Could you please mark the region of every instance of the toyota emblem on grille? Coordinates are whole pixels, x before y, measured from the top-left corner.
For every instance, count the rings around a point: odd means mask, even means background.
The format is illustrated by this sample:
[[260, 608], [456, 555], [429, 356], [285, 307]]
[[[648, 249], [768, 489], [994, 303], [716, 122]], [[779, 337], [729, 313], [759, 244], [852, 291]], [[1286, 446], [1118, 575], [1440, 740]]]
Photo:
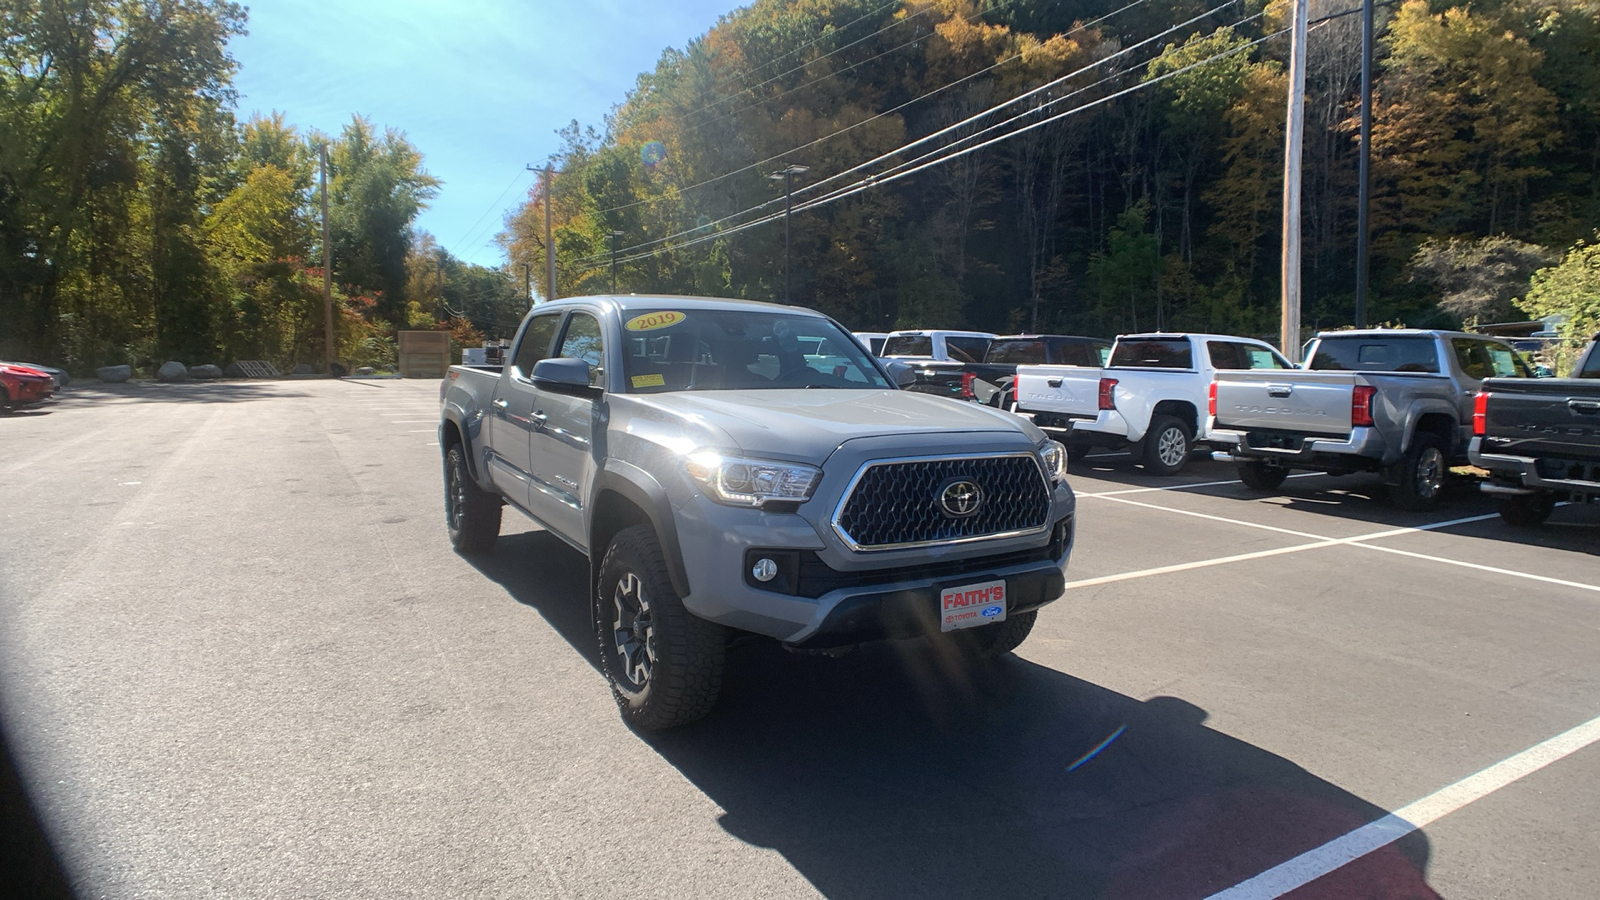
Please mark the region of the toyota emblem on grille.
[[941, 488], [938, 498], [939, 505], [944, 514], [952, 518], [965, 518], [976, 514], [983, 504], [983, 493], [978, 484], [968, 479], [956, 479], [948, 482]]

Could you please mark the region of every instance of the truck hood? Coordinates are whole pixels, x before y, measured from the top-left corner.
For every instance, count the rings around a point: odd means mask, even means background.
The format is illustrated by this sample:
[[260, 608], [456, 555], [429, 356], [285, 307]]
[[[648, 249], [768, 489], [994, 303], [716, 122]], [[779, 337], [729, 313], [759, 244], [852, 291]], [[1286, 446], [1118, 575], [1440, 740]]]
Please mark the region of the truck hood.
[[632, 396], [642, 404], [666, 414], [726, 434], [742, 452], [763, 457], [819, 463], [844, 441], [865, 437], [881, 437], [923, 433], [994, 432], [1024, 435], [1034, 442], [1043, 438], [1031, 425], [1010, 414], [988, 407], [900, 390], [781, 390], [681, 392]]

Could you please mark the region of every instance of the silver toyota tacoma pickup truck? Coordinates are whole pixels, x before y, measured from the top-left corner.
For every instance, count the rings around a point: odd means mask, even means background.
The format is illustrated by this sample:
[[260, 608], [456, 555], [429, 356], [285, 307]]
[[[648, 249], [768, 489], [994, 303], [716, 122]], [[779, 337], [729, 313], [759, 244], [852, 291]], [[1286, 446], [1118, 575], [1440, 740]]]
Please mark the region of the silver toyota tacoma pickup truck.
[[1242, 481], [1253, 489], [1272, 490], [1280, 486], [1290, 470], [1303, 469], [1340, 475], [1360, 471], [1381, 473], [1393, 505], [1418, 512], [1438, 504], [1451, 466], [1466, 464], [1474, 397], [1482, 380], [1491, 377], [1532, 377], [1532, 371], [1506, 341], [1470, 333], [1398, 329], [1372, 329], [1319, 334], [1302, 371], [1218, 371], [1210, 390], [1210, 441], [1225, 450], [1217, 455], [1235, 462]]
[[1040, 607], [1060, 597], [1073, 540], [1074, 497], [1066, 479], [1066, 450], [1029, 423], [999, 410], [908, 392], [835, 321], [807, 309], [743, 301], [663, 296], [568, 298], [535, 307], [521, 325], [508, 366], [451, 366], [441, 388], [446, 523], [451, 541], [463, 554], [488, 552], [497, 539], [503, 505], [519, 510], [590, 559], [592, 620], [602, 666], [626, 721], [644, 730], [673, 727], [708, 714], [720, 689], [726, 641], [739, 631], [768, 636], [796, 649], [834, 650], [873, 639], [927, 637], [970, 659], [1007, 653], [1026, 639]]

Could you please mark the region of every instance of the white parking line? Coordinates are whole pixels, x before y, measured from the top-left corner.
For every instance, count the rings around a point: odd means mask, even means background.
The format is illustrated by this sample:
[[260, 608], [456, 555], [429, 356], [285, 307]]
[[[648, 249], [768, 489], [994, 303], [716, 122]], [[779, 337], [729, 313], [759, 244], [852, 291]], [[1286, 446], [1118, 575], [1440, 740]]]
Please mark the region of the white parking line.
[[[1398, 528], [1343, 538], [1334, 538], [1183, 510], [1176, 510], [1118, 498], [1107, 498], [1117, 502], [1221, 522], [1309, 538], [1315, 542], [1273, 549], [1110, 575], [1066, 583], [1065, 589], [1082, 588], [1239, 562], [1342, 545], [1357, 546], [1393, 552], [1437, 562], [1454, 563], [1459, 561], [1374, 546], [1363, 542], [1385, 538], [1423, 532], [1494, 518], [1497, 513], [1454, 519], [1426, 525]], [[1506, 574], [1568, 584], [1577, 584], [1508, 570], [1494, 570]]]
[[1599, 716], [1458, 781], [1369, 824], [1278, 865], [1242, 883], [1212, 895], [1208, 900], [1270, 900], [1288, 893], [1338, 869], [1524, 777], [1600, 741]]
[[[1108, 497], [1140, 493], [1184, 490], [1185, 489], [1242, 484], [1240, 480], [1236, 478], [1209, 482], [1179, 484], [1156, 487], [1149, 487], [1089, 493], [1075, 492], [1076, 497]], [[1325, 474], [1320, 472], [1308, 472], [1288, 475], [1287, 478], [1296, 478], [1317, 477]]]
[[1362, 544], [1368, 549], [1483, 571], [1522, 578], [1595, 592], [1600, 592], [1600, 585], [1571, 581], [1533, 573], [1506, 569], [1460, 560], [1433, 556], [1391, 547]]

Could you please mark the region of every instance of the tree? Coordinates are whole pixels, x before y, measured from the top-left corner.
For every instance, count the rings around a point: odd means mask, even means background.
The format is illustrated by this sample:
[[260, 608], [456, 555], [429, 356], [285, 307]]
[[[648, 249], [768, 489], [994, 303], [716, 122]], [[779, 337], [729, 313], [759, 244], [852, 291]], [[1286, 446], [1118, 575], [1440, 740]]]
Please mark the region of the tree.
[[1535, 316], [1563, 315], [1568, 318], [1561, 330], [1571, 346], [1600, 332], [1600, 233], [1596, 233], [1595, 239], [1574, 244], [1556, 266], [1539, 270], [1532, 277], [1527, 296], [1518, 302], [1522, 309]]
[[1526, 288], [1531, 273], [1556, 261], [1556, 254], [1546, 248], [1500, 235], [1476, 240], [1457, 238], [1425, 240], [1412, 259], [1413, 278], [1429, 283], [1440, 292], [1440, 308], [1461, 320], [1487, 323], [1507, 321], [1517, 315], [1513, 299]]

